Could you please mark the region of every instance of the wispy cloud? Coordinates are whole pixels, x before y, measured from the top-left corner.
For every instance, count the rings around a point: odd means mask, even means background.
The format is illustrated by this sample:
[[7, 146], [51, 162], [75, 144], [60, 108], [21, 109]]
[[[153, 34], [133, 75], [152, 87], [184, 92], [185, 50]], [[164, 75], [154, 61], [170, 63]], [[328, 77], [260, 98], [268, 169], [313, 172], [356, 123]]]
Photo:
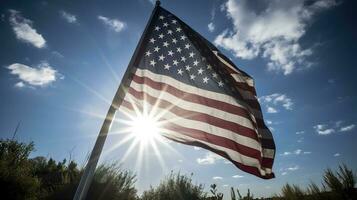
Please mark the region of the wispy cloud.
[[215, 24], [214, 26], [213, 22], [210, 22], [208, 25], [208, 29], [211, 33], [212, 32], [215, 30]]
[[31, 67], [23, 64], [17, 63], [12, 64], [6, 67], [10, 70], [10, 74], [18, 76], [19, 82], [15, 83], [15, 87], [23, 87], [27, 85], [35, 87], [38, 86], [45, 86], [55, 81], [59, 78], [61, 79], [64, 77], [60, 74], [52, 67], [46, 62], [42, 62], [42, 63], [35, 67]]
[[302, 150], [300, 149], [298, 149], [294, 151], [294, 154], [299, 155], [301, 154]]
[[51, 54], [58, 58], [64, 58], [64, 57], [60, 52], [56, 51], [52, 51], [51, 53], [53, 53]]
[[327, 135], [331, 134], [335, 132], [335, 129], [331, 128], [330, 128], [325, 124], [318, 124], [313, 127], [318, 134], [321, 135]]
[[298, 139], [297, 142], [299, 143], [303, 142], [304, 138], [305, 137], [302, 137]]
[[223, 159], [222, 157], [216, 154], [210, 152], [208, 153], [202, 158], [197, 158], [197, 160], [196, 160], [198, 164], [204, 165], [208, 165], [215, 164], [217, 160]]
[[196, 149], [197, 151], [202, 149], [200, 148], [202, 147], [193, 147], [195, 151]]
[[276, 113], [279, 111], [273, 107], [269, 106], [267, 106], [267, 113]]
[[60, 13], [61, 17], [67, 21], [69, 23], [77, 23], [77, 18], [76, 16], [65, 11], [60, 11]]
[[355, 124], [351, 124], [351, 125], [341, 127], [339, 131], [341, 132], [345, 132], [353, 130], [355, 128]]
[[126, 26], [127, 25], [123, 22], [117, 19], [112, 19], [102, 16], [98, 16], [98, 19], [103, 22], [106, 26], [115, 32], [119, 32], [118, 33], [124, 30]]
[[282, 171], [281, 175], [284, 176], [288, 174], [288, 171], [292, 172], [295, 171], [299, 170], [301, 168], [297, 165], [296, 165], [289, 167], [280, 169], [280, 171]]
[[13, 30], [16, 36], [16, 38], [27, 43], [29, 43], [38, 48], [42, 48], [46, 46], [46, 42], [42, 35], [38, 33], [36, 29], [34, 28], [33, 27], [33, 22], [30, 20], [23, 17], [19, 11], [14, 10], [10, 10], [10, 15], [9, 20]]
[[344, 122], [342, 120], [338, 120], [338, 121], [326, 124], [318, 124], [313, 127], [318, 134], [321, 135], [328, 135], [337, 132], [345, 132], [350, 131], [354, 129], [356, 125], [354, 124], [347, 125], [343, 126]]
[[257, 6], [252, 5], [254, 1], [244, 0], [229, 0], [223, 5], [223, 10], [227, 12], [227, 17], [232, 20], [233, 28], [224, 31], [216, 37], [215, 42], [217, 45], [231, 51], [237, 57], [245, 59], [252, 59], [260, 56], [268, 60], [268, 70], [282, 72], [286, 75], [290, 74], [298, 68], [312, 65], [306, 60], [313, 52], [311, 48], [303, 49], [299, 43], [299, 41], [305, 34], [310, 20], [312, 19], [314, 15], [320, 12], [336, 5], [335, 0], [319, 0], [315, 1], [311, 4], [307, 4], [306, 1], [284, 1], [284, 3], [278, 0], [264, 1], [257, 11]]
[[291, 98], [290, 99], [287, 95], [278, 93], [274, 93], [272, 94], [260, 97], [259, 100], [261, 102], [265, 104], [267, 109], [267, 113], [277, 113], [280, 111], [275, 107], [278, 106], [283, 108], [286, 110], [292, 110], [294, 104]]
[[214, 5], [211, 10], [211, 14], [210, 12], [211, 17], [211, 21], [213, 21], [215, 19], [216, 13], [216, 8]]
[[301, 168], [297, 165], [296, 165], [292, 167], [288, 167], [287, 170], [291, 171], [295, 171]]
[[212, 179], [217, 180], [222, 180], [224, 178], [219, 176], [215, 176], [213, 177], [212, 178]]
[[304, 134], [306, 132], [304, 131], [297, 131], [296, 134], [299, 135]]
[[216, 9], [214, 5], [211, 10], [211, 14], [210, 12], [211, 16], [210, 23], [207, 25], [209, 32], [214, 32], [215, 28], [215, 24], [213, 22], [215, 18], [216, 13]]
[[234, 175], [231, 177], [236, 178], [243, 178], [245, 176], [239, 175]]
[[285, 156], [293, 154], [292, 153], [287, 151], [281, 154], [279, 155]]
[[283, 156], [294, 155], [311, 154], [311, 152], [309, 151], [304, 151], [300, 149], [297, 149], [297, 150], [290, 152], [291, 151], [286, 151], [279, 155]]
[[18, 82], [14, 85], [14, 86], [18, 88], [22, 88], [26, 86], [25, 85], [22, 81]]
[[332, 156], [337, 157], [341, 156], [341, 154], [340, 153], [336, 153]]

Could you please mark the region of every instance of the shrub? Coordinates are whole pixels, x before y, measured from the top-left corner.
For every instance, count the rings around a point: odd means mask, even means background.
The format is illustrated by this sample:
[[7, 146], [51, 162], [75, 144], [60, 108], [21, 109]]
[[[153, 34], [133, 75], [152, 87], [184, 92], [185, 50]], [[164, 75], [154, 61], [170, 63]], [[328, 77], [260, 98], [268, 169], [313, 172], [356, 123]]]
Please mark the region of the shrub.
[[156, 188], [152, 188], [144, 192], [141, 198], [143, 200], [196, 200], [205, 199], [206, 195], [203, 191], [203, 184], [196, 185], [192, 183], [192, 176], [181, 175], [180, 173], [174, 174], [176, 173], [171, 172], [171, 174], [164, 179]]
[[[134, 186], [135, 181], [135, 176], [129, 171], [123, 170], [118, 163], [114, 163], [110, 164], [104, 164], [99, 166], [96, 170], [90, 187], [87, 195], [86, 199], [91, 200], [103, 199], [104, 200], [123, 200], [121, 199], [129, 200], [133, 200], [137, 199], [137, 191]], [[80, 180], [80, 176], [78, 176], [75, 182], [63, 185], [62, 187], [52, 193], [48, 198], [51, 199], [66, 200], [64, 199], [72, 200]], [[70, 168], [71, 164], [67, 167]]]
[[2, 199], [15, 199], [13, 200], [22, 199], [36, 199], [40, 191], [40, 183], [38, 179], [32, 175], [31, 164], [28, 159], [29, 155], [34, 149], [34, 143], [25, 144], [27, 143], [21, 143], [11, 140], [0, 140], [0, 190]]

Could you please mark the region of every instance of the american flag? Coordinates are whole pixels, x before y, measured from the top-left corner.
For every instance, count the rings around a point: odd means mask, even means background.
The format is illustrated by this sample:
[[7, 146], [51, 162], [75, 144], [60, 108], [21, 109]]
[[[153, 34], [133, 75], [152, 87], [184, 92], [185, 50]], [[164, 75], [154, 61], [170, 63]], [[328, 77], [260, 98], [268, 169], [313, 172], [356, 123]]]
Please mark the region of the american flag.
[[135, 55], [134, 61], [122, 86], [125, 90], [118, 110], [125, 112], [130, 112], [136, 107], [150, 109], [155, 109], [160, 115], [160, 120], [166, 121], [161, 128], [163, 136], [177, 142], [202, 147], [218, 154], [229, 160], [241, 170], [265, 179], [273, 178], [272, 166], [275, 154], [275, 146], [272, 135], [264, 123], [260, 106], [257, 98], [253, 79], [247, 74], [239, 69], [216, 48], [209, 42], [178, 18], [166, 10], [157, 5], [145, 32], [137, 54]]

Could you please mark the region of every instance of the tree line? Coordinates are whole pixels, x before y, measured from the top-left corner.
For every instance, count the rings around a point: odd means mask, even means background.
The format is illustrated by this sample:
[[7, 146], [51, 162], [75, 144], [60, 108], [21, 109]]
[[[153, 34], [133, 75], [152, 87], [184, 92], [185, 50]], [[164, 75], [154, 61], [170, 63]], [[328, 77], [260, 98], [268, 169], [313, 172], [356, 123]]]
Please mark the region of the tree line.
[[[51, 158], [41, 157], [29, 158], [30, 154], [34, 151], [34, 142], [27, 143], [6, 139], [0, 139], [0, 189], [1, 199], [12, 200], [56, 199], [61, 200], [72, 199], [83, 171], [74, 160], [70, 160], [56, 161]], [[158, 186], [152, 187], [139, 196], [135, 187], [136, 175], [131, 171], [122, 169], [119, 163], [108, 163], [100, 165], [96, 170], [93, 181], [88, 192], [87, 199], [120, 200], [222, 200], [224, 196], [223, 193], [219, 192], [217, 184], [211, 184], [209, 192], [205, 192], [204, 184], [194, 184], [192, 181], [193, 174], [188, 175], [172, 172], [162, 180]], [[275, 199], [299, 200], [302, 199], [313, 200], [332, 199], [344, 199], [348, 200], [357, 199], [357, 191], [355, 187], [356, 181], [356, 176], [346, 165], [342, 164], [337, 170], [326, 169], [322, 178], [322, 187], [312, 182], [305, 190], [296, 185], [287, 184], [283, 186], [280, 193], [270, 197], [255, 198], [249, 189], [245, 195], [240, 190], [232, 187], [229, 199], [234, 200]]]

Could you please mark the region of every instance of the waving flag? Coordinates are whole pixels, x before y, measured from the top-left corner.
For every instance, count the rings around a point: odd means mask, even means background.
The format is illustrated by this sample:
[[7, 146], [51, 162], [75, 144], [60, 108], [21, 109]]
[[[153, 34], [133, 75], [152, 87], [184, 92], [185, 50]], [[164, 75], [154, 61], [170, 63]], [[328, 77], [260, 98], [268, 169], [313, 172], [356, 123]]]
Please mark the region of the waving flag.
[[264, 123], [260, 106], [257, 98], [253, 79], [247, 74], [239, 69], [216, 48], [209, 42], [178, 18], [158, 5], [144, 34], [137, 52], [133, 57], [134, 61], [130, 66], [121, 86], [124, 89], [119, 98], [121, 98], [119, 110], [125, 112], [130, 112], [137, 108], [146, 109], [155, 109], [155, 112], [160, 114], [160, 120], [165, 121], [161, 128], [163, 136], [177, 142], [202, 147], [218, 154], [229, 160], [235, 165], [242, 170], [262, 178], [268, 179], [274, 177], [272, 170], [275, 152], [275, 146], [272, 135]]

